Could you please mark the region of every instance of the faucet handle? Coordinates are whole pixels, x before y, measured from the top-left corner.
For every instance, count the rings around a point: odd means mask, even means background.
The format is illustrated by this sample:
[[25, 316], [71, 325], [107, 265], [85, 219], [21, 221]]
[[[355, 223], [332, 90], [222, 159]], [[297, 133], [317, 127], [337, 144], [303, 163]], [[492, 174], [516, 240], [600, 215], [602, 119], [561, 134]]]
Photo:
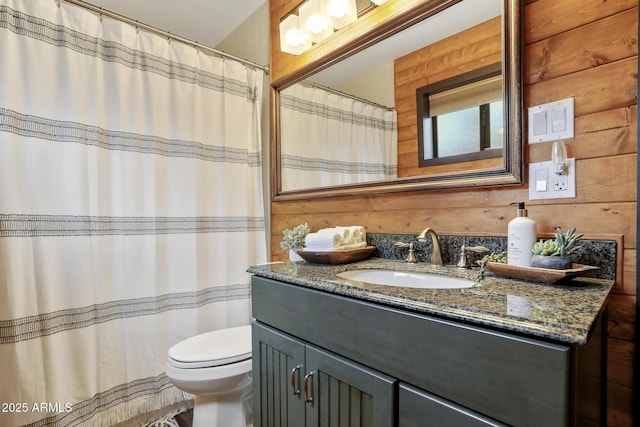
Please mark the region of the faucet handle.
[[459, 268], [465, 268], [470, 269], [471, 265], [468, 260], [467, 255], [467, 249], [466, 245], [462, 245], [458, 263], [455, 265]]
[[408, 253], [407, 257], [404, 261], [411, 263], [417, 263], [417, 258], [416, 260], [415, 254], [414, 243], [412, 242], [408, 243], [402, 242], [397, 242], [393, 245], [399, 248], [408, 248]]
[[460, 258], [456, 266], [460, 268], [465, 268], [470, 269], [471, 265], [467, 257], [467, 251], [478, 253], [482, 253], [489, 252], [491, 250], [483, 246], [466, 246], [464, 243], [461, 248]]

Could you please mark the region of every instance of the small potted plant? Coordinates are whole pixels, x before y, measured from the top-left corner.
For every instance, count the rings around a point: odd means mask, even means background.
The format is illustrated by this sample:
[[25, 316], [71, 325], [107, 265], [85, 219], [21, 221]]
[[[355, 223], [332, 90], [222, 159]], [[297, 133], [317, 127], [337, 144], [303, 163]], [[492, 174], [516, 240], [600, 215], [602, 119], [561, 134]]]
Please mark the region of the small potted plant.
[[279, 246], [284, 250], [289, 250], [289, 257], [291, 261], [300, 261], [304, 260], [296, 253], [297, 250], [305, 247], [305, 238], [310, 231], [310, 227], [309, 227], [307, 223], [296, 226], [292, 229], [286, 229], [282, 231], [283, 238]]
[[532, 248], [533, 257], [532, 255], [531, 266], [536, 267], [561, 270], [571, 268], [573, 264], [568, 257], [580, 248], [577, 244], [585, 234], [576, 234], [576, 228], [572, 228], [565, 235], [560, 227], [555, 234], [555, 239], [542, 240], [535, 243]]

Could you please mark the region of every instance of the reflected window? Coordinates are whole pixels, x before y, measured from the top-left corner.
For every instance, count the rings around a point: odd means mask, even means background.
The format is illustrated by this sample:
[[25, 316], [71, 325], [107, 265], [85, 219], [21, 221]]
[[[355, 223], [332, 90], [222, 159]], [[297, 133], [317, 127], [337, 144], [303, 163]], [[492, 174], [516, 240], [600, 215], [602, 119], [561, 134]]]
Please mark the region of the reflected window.
[[431, 85], [417, 89], [418, 113], [419, 165], [427, 166], [495, 157], [501, 157], [504, 140], [502, 77], [500, 63]]

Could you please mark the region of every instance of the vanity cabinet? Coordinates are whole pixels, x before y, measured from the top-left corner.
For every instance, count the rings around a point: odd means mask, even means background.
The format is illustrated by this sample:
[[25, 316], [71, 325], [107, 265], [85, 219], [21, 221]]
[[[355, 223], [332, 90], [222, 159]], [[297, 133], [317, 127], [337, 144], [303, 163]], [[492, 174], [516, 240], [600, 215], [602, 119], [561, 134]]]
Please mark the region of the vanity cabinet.
[[254, 427], [287, 427], [349, 426], [394, 427], [393, 413], [395, 392], [395, 379], [301, 341], [267, 326], [254, 322], [252, 331], [254, 351], [254, 406], [258, 409], [254, 415]]
[[465, 426], [472, 427], [505, 426], [507, 425], [484, 416], [433, 394], [404, 383], [400, 383], [399, 392], [399, 421], [398, 425], [402, 427], [456, 427]]
[[[254, 421], [256, 427], [277, 426], [421, 426], [496, 426], [507, 425], [530, 426], [582, 426], [581, 389], [577, 373], [581, 363], [582, 347], [598, 350], [602, 347], [593, 338], [591, 346], [579, 346], [543, 340], [436, 317], [261, 277], [252, 276], [254, 374]], [[329, 416], [354, 416], [358, 413], [372, 417], [373, 421], [360, 423], [339, 423], [330, 421]], [[599, 397], [589, 402], [598, 417]], [[304, 380], [307, 376], [307, 394], [314, 402], [305, 402]]]

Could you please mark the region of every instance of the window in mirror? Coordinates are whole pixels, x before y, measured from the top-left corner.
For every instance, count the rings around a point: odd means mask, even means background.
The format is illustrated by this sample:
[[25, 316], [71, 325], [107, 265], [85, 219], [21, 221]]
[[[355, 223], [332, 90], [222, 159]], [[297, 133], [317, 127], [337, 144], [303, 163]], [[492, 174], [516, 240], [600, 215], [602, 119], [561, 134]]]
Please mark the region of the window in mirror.
[[419, 163], [421, 167], [502, 156], [502, 151], [504, 138], [502, 76], [500, 64], [496, 64], [417, 89], [418, 115]]

